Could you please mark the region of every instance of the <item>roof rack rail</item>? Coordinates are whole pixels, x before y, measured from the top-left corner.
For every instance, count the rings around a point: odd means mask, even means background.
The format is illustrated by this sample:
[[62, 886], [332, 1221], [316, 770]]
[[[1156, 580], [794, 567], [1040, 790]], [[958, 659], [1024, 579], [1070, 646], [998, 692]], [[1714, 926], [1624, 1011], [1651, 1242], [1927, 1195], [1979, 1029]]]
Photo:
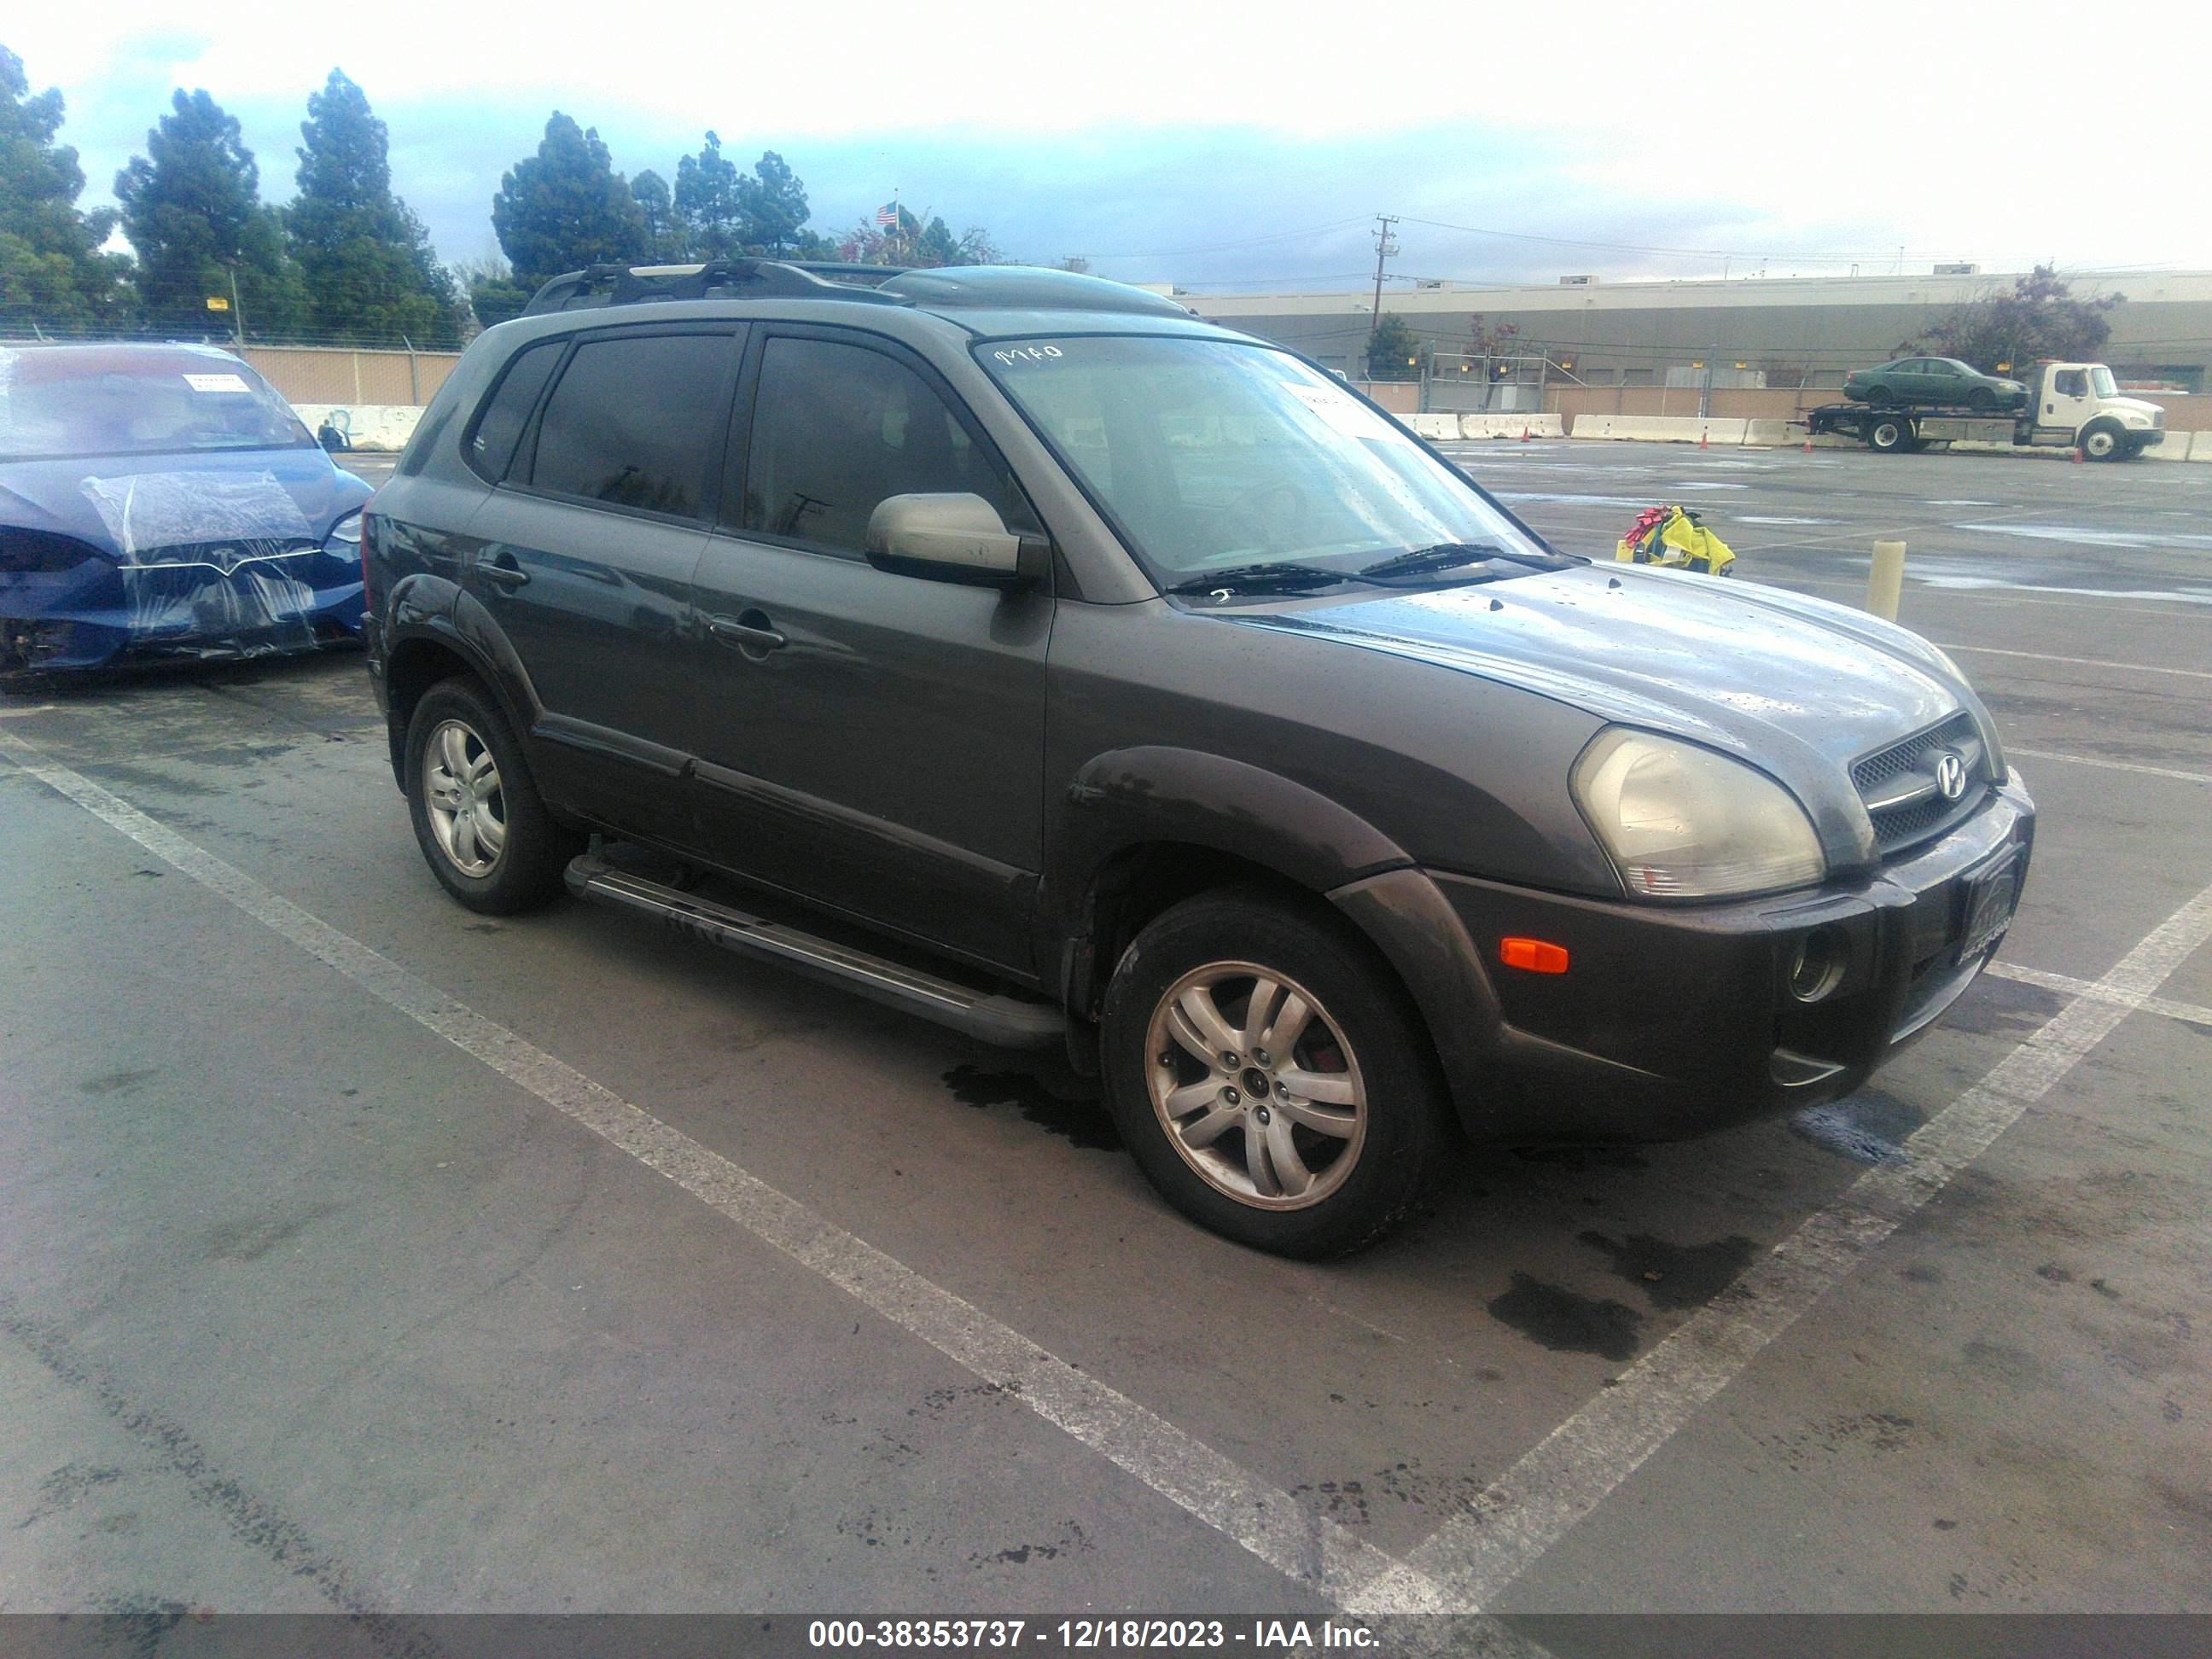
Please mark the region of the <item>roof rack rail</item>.
[[717, 291], [733, 298], [744, 295], [827, 298], [885, 304], [911, 304], [911, 301], [877, 292], [874, 285], [903, 273], [902, 268], [747, 258], [720, 258], [691, 264], [651, 266], [601, 264], [554, 277], [543, 285], [520, 314], [526, 316], [608, 306], [704, 298]]

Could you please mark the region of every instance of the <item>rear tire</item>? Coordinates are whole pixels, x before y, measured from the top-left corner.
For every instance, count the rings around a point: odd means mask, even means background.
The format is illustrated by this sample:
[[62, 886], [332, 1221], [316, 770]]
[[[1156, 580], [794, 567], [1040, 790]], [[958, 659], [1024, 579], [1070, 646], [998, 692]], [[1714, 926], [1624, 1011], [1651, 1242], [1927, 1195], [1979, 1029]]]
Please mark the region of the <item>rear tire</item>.
[[419, 845], [434, 876], [458, 902], [489, 915], [512, 914], [541, 905], [561, 891], [563, 867], [581, 845], [578, 837], [555, 823], [537, 790], [519, 744], [501, 711], [480, 682], [458, 676], [435, 684], [422, 696], [410, 719], [404, 752], [410, 812]]
[[1880, 453], [1894, 453], [1907, 449], [1914, 441], [1909, 422], [1903, 416], [1883, 416], [1869, 423], [1866, 428], [1866, 441], [1869, 448]]
[[1107, 1103], [1144, 1174], [1168, 1201], [1205, 1228], [1263, 1251], [1308, 1260], [1340, 1256], [1374, 1243], [1399, 1223], [1431, 1188], [1452, 1134], [1432, 1049], [1387, 966], [1362, 938], [1337, 919], [1249, 889], [1205, 895], [1173, 907], [1146, 927], [1122, 955], [1107, 989], [1101, 1026], [1101, 1060]]
[[1887, 386], [1878, 385], [1869, 389], [1863, 395], [1863, 400], [1869, 407], [1877, 408], [1889, 407], [1893, 400], [1892, 393]]

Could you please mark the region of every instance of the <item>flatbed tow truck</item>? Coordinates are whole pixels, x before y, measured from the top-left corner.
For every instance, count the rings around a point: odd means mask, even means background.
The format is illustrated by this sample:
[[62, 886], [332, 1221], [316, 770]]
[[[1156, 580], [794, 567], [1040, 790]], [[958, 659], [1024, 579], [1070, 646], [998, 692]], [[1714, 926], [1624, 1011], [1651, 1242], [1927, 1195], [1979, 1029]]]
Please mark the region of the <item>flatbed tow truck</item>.
[[1899, 454], [1961, 441], [2026, 447], [2079, 448], [2086, 459], [2103, 462], [2132, 459], [2164, 439], [2165, 410], [2154, 403], [2119, 394], [2111, 369], [2103, 363], [2045, 362], [2036, 363], [2027, 380], [2030, 395], [2025, 405], [2010, 414], [1966, 408], [1840, 403], [1812, 409], [1803, 418], [1809, 434], [1855, 436], [1877, 453]]

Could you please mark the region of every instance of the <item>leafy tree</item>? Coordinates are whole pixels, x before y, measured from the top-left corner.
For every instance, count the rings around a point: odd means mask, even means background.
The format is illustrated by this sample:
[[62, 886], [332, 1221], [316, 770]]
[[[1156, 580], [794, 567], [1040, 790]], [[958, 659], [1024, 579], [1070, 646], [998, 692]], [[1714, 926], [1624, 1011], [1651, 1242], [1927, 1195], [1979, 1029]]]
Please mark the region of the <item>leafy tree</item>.
[[689, 240], [677, 216], [669, 185], [657, 172], [647, 169], [631, 180], [630, 189], [643, 216], [645, 256], [658, 263], [678, 263], [689, 258]]
[[2112, 331], [2107, 315], [2125, 299], [2119, 294], [2077, 298], [2051, 265], [2038, 265], [2030, 274], [2016, 278], [2011, 293], [1993, 294], [1958, 307], [1927, 331], [1921, 340], [1900, 345], [1899, 355], [1938, 355], [1959, 358], [1987, 373], [2006, 364], [2016, 372], [2039, 358], [2094, 360], [2100, 354]]
[[306, 295], [298, 270], [286, 257], [280, 216], [258, 201], [258, 168], [242, 140], [240, 125], [204, 90], [173, 94], [172, 108], [148, 134], [148, 155], [136, 156], [116, 177], [124, 231], [137, 254], [139, 296], [149, 323], [188, 332], [227, 331], [240, 319], [207, 308], [208, 296], [230, 297], [234, 283], [246, 332], [269, 337], [296, 331], [306, 319]]
[[933, 215], [927, 225], [902, 204], [896, 208], [896, 225], [882, 226], [865, 219], [836, 245], [836, 257], [851, 262], [929, 267], [1004, 263], [1006, 257], [993, 244], [987, 231], [974, 227], [955, 240], [942, 217]]
[[679, 159], [672, 198], [673, 209], [692, 258], [706, 258], [731, 257], [742, 251], [748, 214], [741, 197], [741, 179], [736, 166], [723, 155], [719, 135], [711, 129], [705, 133], [700, 152]]
[[469, 290], [469, 303], [479, 326], [487, 329], [520, 314], [536, 291], [510, 277], [486, 279], [473, 283]]
[[459, 344], [463, 314], [451, 279], [431, 251], [423, 225], [391, 191], [387, 131], [356, 84], [334, 68], [323, 89], [309, 97], [298, 173], [299, 196], [284, 214], [292, 251], [306, 280], [311, 324], [319, 332], [350, 339], [383, 343], [405, 339], [418, 346], [451, 347]]
[[504, 176], [492, 206], [493, 226], [519, 284], [532, 291], [555, 275], [594, 264], [632, 262], [643, 253], [646, 237], [644, 212], [623, 177], [613, 170], [609, 151], [594, 130], [581, 130], [571, 118], [556, 111], [550, 117], [536, 154], [518, 161]]
[[1418, 378], [1417, 360], [1420, 343], [1410, 326], [1398, 314], [1385, 313], [1372, 332], [1367, 351], [1367, 378], [1375, 380], [1409, 380]]
[[82, 214], [75, 204], [85, 182], [75, 149], [54, 143], [65, 111], [58, 88], [31, 96], [21, 58], [0, 45], [0, 315], [18, 316], [47, 327], [70, 330], [119, 322], [129, 310], [128, 260], [99, 251], [117, 222], [112, 209]]

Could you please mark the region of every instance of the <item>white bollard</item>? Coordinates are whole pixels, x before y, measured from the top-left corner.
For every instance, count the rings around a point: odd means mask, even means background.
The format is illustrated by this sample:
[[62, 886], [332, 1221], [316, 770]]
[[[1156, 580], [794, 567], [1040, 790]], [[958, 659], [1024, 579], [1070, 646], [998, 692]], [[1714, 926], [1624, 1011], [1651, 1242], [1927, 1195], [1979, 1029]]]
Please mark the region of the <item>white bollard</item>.
[[1871, 613], [1892, 621], [1897, 619], [1906, 544], [1899, 539], [1873, 543], [1872, 562], [1866, 607]]

